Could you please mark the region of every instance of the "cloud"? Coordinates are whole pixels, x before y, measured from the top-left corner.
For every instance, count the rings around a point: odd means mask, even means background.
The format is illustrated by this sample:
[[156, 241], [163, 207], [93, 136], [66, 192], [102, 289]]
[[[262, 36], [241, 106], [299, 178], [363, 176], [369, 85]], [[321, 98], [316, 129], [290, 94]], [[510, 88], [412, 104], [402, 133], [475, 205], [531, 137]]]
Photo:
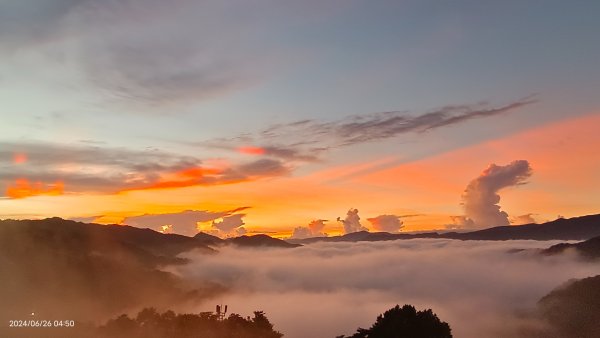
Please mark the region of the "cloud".
[[233, 177], [239, 176], [245, 178], [251, 177], [270, 176], [279, 176], [284, 175], [288, 173], [290, 169], [284, 165], [282, 161], [271, 159], [260, 159], [255, 161], [240, 165], [236, 168], [231, 169], [230, 175]]
[[[55, 195], [59, 192], [70, 193], [113, 193], [121, 191], [174, 188], [204, 185], [213, 185], [233, 183], [254, 180], [266, 177], [286, 175], [293, 169], [281, 160], [261, 158], [250, 161], [235, 163], [216, 164], [208, 160], [156, 150], [131, 150], [123, 148], [113, 148], [85, 145], [73, 145], [29, 143], [0, 142], [0, 186], [7, 196], [15, 198], [51, 193]], [[16, 152], [28, 160], [15, 163], [14, 156]]]
[[33, 0], [23, 0], [19, 1], [0, 1], [0, 37], [5, 44], [5, 47], [16, 48], [43, 42], [43, 41], [54, 38], [58, 35], [60, 31], [61, 21], [67, 18], [72, 11], [79, 5], [90, 0], [48, 0], [41, 2]]
[[170, 224], [161, 226], [159, 232], [160, 232], [164, 234], [169, 234], [173, 233], [173, 225]]
[[214, 185], [236, 183], [254, 180], [265, 177], [280, 176], [288, 174], [292, 169], [279, 160], [265, 159], [258, 159], [258, 160], [224, 168], [214, 168], [198, 166], [188, 168], [171, 173], [167, 172], [160, 174], [158, 178], [148, 183], [121, 190], [122, 191], [148, 190], [174, 188], [180, 188], [204, 185]]
[[[291, 160], [310, 162], [319, 161], [322, 154], [329, 149], [357, 144], [383, 140], [410, 133], [421, 133], [465, 122], [470, 120], [506, 114], [535, 103], [536, 99], [530, 96], [501, 106], [491, 107], [487, 104], [459, 105], [443, 107], [420, 115], [412, 115], [403, 111], [395, 111], [376, 113], [369, 113], [347, 117], [331, 122], [320, 121], [312, 119], [273, 125], [253, 135], [246, 134], [227, 139], [217, 139], [201, 143], [206, 146], [236, 150], [252, 151], [257, 154]], [[244, 145], [249, 143], [256, 145], [251, 147]]]
[[124, 0], [104, 1], [82, 0], [21, 0], [17, 1], [0, 1], [0, 37], [4, 43], [0, 50], [10, 57], [15, 48], [27, 48], [28, 53], [42, 55], [47, 67], [68, 64], [77, 74], [77, 78], [102, 98], [99, 102], [114, 101], [137, 105], [141, 104], [144, 112], [155, 106], [170, 107], [229, 94], [260, 82], [282, 66], [293, 62], [293, 44], [283, 48], [268, 37], [273, 33], [267, 29], [281, 24], [281, 17], [285, 16], [288, 22], [323, 16], [322, 6], [311, 1], [312, 5], [281, 5], [266, 1], [234, 4], [216, 1], [175, 0], [168, 3], [160, 0]]
[[[191, 252], [183, 256], [192, 259], [192, 264], [171, 268], [176, 274], [196, 283], [211, 282], [222, 285], [230, 291], [218, 299], [229, 306], [235, 313], [248, 313], [256, 309], [264, 310], [280, 332], [289, 338], [330, 337], [351, 333], [358, 327], [366, 327], [372, 324], [377, 315], [397, 304], [409, 303], [421, 308], [430, 308], [451, 326], [455, 337], [519, 337], [520, 327], [527, 321], [522, 312], [535, 308], [537, 301], [557, 286], [572, 278], [580, 278], [597, 274], [597, 266], [579, 261], [571, 256], [540, 256], [531, 252], [509, 253], [510, 249], [520, 248], [529, 249], [546, 247], [557, 242], [521, 241], [461, 241], [429, 239], [379, 242], [339, 243], [316, 243], [292, 249], [275, 249], [253, 250], [230, 247], [222, 248], [217, 255], [206, 256]], [[194, 312], [209, 311], [214, 307], [214, 301], [209, 301], [195, 308]], [[311, 325], [300, 319], [310, 318]]]
[[245, 217], [245, 214], [233, 214], [233, 215], [221, 217], [219, 220], [212, 220], [212, 228], [217, 231], [211, 233], [223, 237], [232, 237], [239, 236], [243, 235], [247, 233], [246, 229], [243, 227], [245, 224], [242, 217]]
[[352, 208], [348, 210], [346, 217], [342, 220], [339, 216], [336, 220], [342, 224], [344, 228], [344, 233], [347, 234], [355, 232], [363, 231], [367, 231], [369, 230], [360, 223], [360, 218], [358, 214], [358, 209], [352, 209]]
[[294, 228], [292, 233], [291, 238], [296, 239], [301, 239], [313, 237], [312, 234], [312, 233], [308, 227], [300, 226]]
[[456, 216], [450, 216], [451, 222], [453, 223], [447, 224], [445, 225], [446, 229], [451, 230], [467, 229], [474, 228], [476, 227], [473, 221], [474, 220], [469, 219], [468, 217], [459, 215], [454, 215]]
[[30, 197], [35, 196], [46, 195], [51, 196], [62, 195], [64, 191], [64, 183], [60, 181], [57, 181], [53, 183], [46, 184], [40, 181], [34, 182], [30, 182], [29, 180], [20, 178], [22, 179], [18, 179], [13, 183], [8, 185], [4, 194], [10, 198], [17, 199]]
[[266, 153], [266, 151], [265, 149], [261, 147], [251, 146], [241, 146], [243, 147], [239, 147], [236, 149], [239, 153], [243, 154], [252, 155], [262, 155]]
[[454, 217], [453, 220], [457, 226], [467, 228], [476, 228], [509, 225], [509, 221], [508, 214], [499, 208], [500, 197], [498, 193], [503, 188], [525, 184], [525, 180], [531, 176], [532, 170], [528, 161], [524, 160], [518, 160], [504, 166], [500, 166], [492, 164], [482, 172], [480, 176], [470, 182], [462, 195], [463, 206], [465, 211], [464, 217]]
[[164, 226], [170, 226], [169, 231], [175, 233], [186, 235], [195, 235], [197, 232], [197, 223], [212, 221], [223, 217], [227, 217], [238, 210], [217, 212], [202, 210], [185, 210], [185, 211], [173, 213], [155, 214], [148, 214], [137, 216], [125, 217], [122, 223], [128, 225], [143, 228], [149, 228], [158, 231], [162, 231]]
[[[93, 146], [79, 146], [45, 143], [26, 143], [0, 142], [0, 186], [6, 186], [19, 179], [25, 179], [31, 182], [53, 182], [60, 181], [64, 183], [65, 192], [112, 192], [126, 187], [130, 187], [157, 180], [161, 173], [179, 170], [201, 164], [200, 160], [189, 156], [182, 156], [153, 150], [135, 151], [122, 148], [104, 148]], [[26, 162], [18, 164], [13, 164], [13, 152], [24, 154], [27, 158]]]
[[307, 150], [294, 148], [298, 145], [284, 146], [278, 146], [270, 145], [262, 148], [264, 151], [264, 155], [291, 161], [310, 162], [315, 162], [319, 161], [319, 154], [326, 150], [326, 148], [312, 147]]
[[22, 153], [15, 153], [13, 157], [13, 163], [16, 164], [22, 164], [27, 162], [27, 155]]
[[294, 228], [291, 238], [298, 239], [308, 238], [313, 237], [325, 237], [328, 235], [322, 231], [325, 229], [325, 223], [327, 220], [318, 219], [312, 221], [306, 226], [302, 226]]
[[399, 216], [395, 215], [381, 215], [374, 218], [368, 218], [367, 220], [371, 223], [374, 230], [386, 232], [399, 232], [402, 227], [403, 227], [403, 223]]
[[[209, 148], [233, 151], [245, 155], [250, 155], [281, 159], [286, 161], [309, 162], [316, 162], [320, 161], [319, 155], [329, 149], [326, 147], [315, 147], [301, 148], [306, 144], [302, 142], [286, 145], [266, 145], [262, 146], [250, 145], [237, 145], [249, 142], [255, 142], [254, 138], [245, 135], [231, 138], [221, 138], [203, 142], [191, 142], [195, 146], [203, 146]], [[267, 142], [263, 140], [262, 142]]]
[[[184, 0], [176, 0], [172, 6], [159, 1], [123, 0], [104, 2], [85, 0], [47, 0], [41, 5], [36, 1], [25, 0], [16, 5], [4, 1], [0, 6], [0, 13], [7, 13], [2, 26], [14, 46], [26, 46], [47, 54], [60, 46], [63, 50], [63, 62], [71, 62], [75, 69], [79, 69], [86, 80], [109, 98], [148, 105], [162, 105], [217, 96], [246, 86], [258, 77], [241, 53], [232, 53], [241, 49], [239, 38], [234, 35], [232, 30], [225, 27], [219, 30], [220, 41], [210, 33], [208, 27], [218, 23], [218, 18], [226, 20], [223, 6]], [[52, 39], [55, 44], [45, 44]], [[225, 46], [237, 46], [232, 49]]]
[[510, 223], [514, 225], [530, 224], [535, 223], [537, 222], [534, 218], [532, 213], [528, 213], [530, 214], [518, 215], [520, 216], [514, 216], [510, 218]]
[[[427, 131], [467, 121], [472, 119], [493, 116], [508, 113], [538, 101], [530, 97], [498, 107], [488, 107], [476, 105], [446, 106], [421, 115], [413, 116], [401, 111], [396, 111], [377, 113], [372, 113], [349, 117], [333, 122], [322, 122], [314, 120], [307, 120], [286, 124], [274, 125], [261, 133], [271, 138], [277, 138], [288, 134], [301, 135], [305, 142], [313, 140], [317, 143], [332, 143], [336, 145], [349, 145], [391, 138], [406, 133]], [[326, 139], [330, 142], [322, 142]]]
[[327, 222], [327, 220], [317, 219], [318, 220], [314, 220], [309, 223], [308, 227], [311, 231], [313, 233], [317, 234], [322, 233], [323, 230], [325, 226], [325, 222]]

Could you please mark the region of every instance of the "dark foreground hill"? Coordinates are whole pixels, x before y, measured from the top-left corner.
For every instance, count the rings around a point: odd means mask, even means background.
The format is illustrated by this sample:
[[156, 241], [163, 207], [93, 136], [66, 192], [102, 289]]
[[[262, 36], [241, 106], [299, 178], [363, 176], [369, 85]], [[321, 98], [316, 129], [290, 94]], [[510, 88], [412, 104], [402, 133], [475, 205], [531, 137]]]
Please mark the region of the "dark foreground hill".
[[185, 263], [183, 259], [175, 257], [179, 253], [193, 249], [208, 253], [215, 252], [192, 238], [176, 235], [164, 235], [151, 230], [124, 226], [85, 224], [52, 217], [52, 219], [19, 221], [9, 220], [0, 221], [0, 297], [2, 304], [0, 311], [0, 319], [28, 319], [27, 314], [35, 313], [43, 318], [98, 319], [124, 310], [148, 305], [160, 306], [207, 296], [219, 291], [220, 287], [213, 285], [186, 285], [174, 275], [162, 270], [165, 265]]
[[600, 214], [570, 218], [568, 219], [558, 219], [553, 221], [540, 224], [531, 224], [511, 226], [502, 226], [468, 232], [436, 232], [414, 233], [402, 233], [396, 234], [384, 232], [370, 232], [364, 231], [347, 234], [342, 236], [320, 237], [302, 239], [291, 239], [287, 242], [296, 243], [312, 243], [321, 241], [330, 242], [385, 241], [403, 239], [428, 238], [440, 238], [464, 240], [586, 240], [593, 237], [600, 236]]
[[567, 338], [600, 337], [600, 275], [569, 282], [565, 285], [554, 290], [540, 300], [538, 306], [541, 316], [551, 328], [543, 336], [549, 338], [558, 337]]
[[0, 318], [35, 312], [67, 317], [72, 319], [97, 317], [101, 314], [108, 315], [131, 308], [166, 305], [207, 297], [223, 290], [219, 285], [186, 285], [176, 276], [163, 270], [165, 266], [185, 263], [186, 259], [177, 256], [183, 252], [194, 250], [208, 254], [217, 252], [213, 247], [230, 244], [245, 247], [293, 247], [298, 246], [265, 235], [247, 236], [225, 240], [203, 233], [193, 237], [171, 234], [164, 234], [151, 230], [127, 226], [80, 223], [59, 218], [51, 218], [42, 220], [0, 220], [0, 298], [2, 302], [0, 309]]

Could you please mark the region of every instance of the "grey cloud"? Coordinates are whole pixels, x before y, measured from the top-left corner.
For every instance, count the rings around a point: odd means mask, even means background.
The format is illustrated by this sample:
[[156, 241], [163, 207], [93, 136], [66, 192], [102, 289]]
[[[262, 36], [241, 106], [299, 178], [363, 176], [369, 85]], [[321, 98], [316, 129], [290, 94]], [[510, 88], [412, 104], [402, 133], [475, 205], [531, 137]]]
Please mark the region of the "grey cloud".
[[0, 3], [0, 36], [5, 47], [13, 47], [11, 48], [26, 46], [30, 44], [42, 42], [47, 39], [54, 37], [60, 29], [61, 22], [78, 6], [90, 0], [47, 0], [43, 1], [29, 0], [21, 0], [17, 1], [3, 0]]
[[[136, 151], [120, 148], [104, 148], [92, 146], [80, 146], [38, 143], [23, 143], [1, 142], [0, 147], [0, 185], [6, 186], [16, 179], [24, 178], [30, 181], [51, 182], [58, 180], [63, 181], [67, 189], [73, 189], [80, 192], [85, 191], [99, 191], [106, 192], [139, 185], [147, 184], [156, 180], [162, 172], [167, 172], [181, 170], [188, 167], [200, 165], [200, 161], [192, 157], [176, 155], [158, 151]], [[17, 164], [13, 163], [13, 157], [15, 153], [21, 153], [26, 155], [27, 159], [25, 163]]]
[[276, 145], [272, 144], [266, 145], [254, 138], [251, 134], [246, 133], [235, 137], [214, 139], [209, 141], [195, 142], [188, 143], [194, 146], [200, 146], [215, 149], [220, 149], [230, 151], [241, 152], [241, 149], [248, 147], [260, 148], [263, 152], [249, 155], [260, 156], [279, 159], [287, 161], [312, 162], [316, 162], [320, 160], [320, 155], [329, 149], [326, 147], [315, 147], [317, 146], [305, 147], [310, 144], [306, 142], [297, 142], [292, 144], [282, 145]]
[[287, 147], [283, 146], [269, 146], [263, 147], [266, 155], [281, 158], [287, 160], [293, 160], [309, 162], [314, 162], [319, 160], [319, 154], [328, 149], [325, 148], [312, 148], [305, 151], [296, 148], [292, 145]]
[[417, 116], [411, 116], [405, 112], [397, 111], [359, 115], [332, 122], [321, 122], [314, 120], [306, 120], [288, 124], [277, 125], [263, 131], [263, 135], [269, 135], [274, 138], [296, 133], [306, 140], [323, 140], [319, 143], [339, 145], [349, 145], [394, 137], [403, 134], [413, 132], [423, 132], [467, 121], [472, 119], [504, 114], [537, 102], [534, 98], [528, 97], [506, 105], [497, 107], [489, 107], [478, 105], [448, 106]]
[[283, 175], [289, 172], [289, 170], [281, 161], [270, 159], [260, 159], [246, 164], [244, 164], [239, 166], [239, 171], [249, 176], [276, 176]]
[[142, 151], [135, 151], [124, 148], [111, 148], [95, 146], [58, 144], [33, 142], [0, 142], [0, 163], [6, 163], [11, 162], [15, 153], [24, 153], [27, 157], [27, 163], [36, 166], [44, 166], [54, 164], [58, 161], [65, 163], [81, 163], [98, 165], [119, 166], [134, 169], [138, 166], [150, 165], [155, 169], [161, 168], [166, 169], [183, 168], [197, 163], [196, 159], [190, 156], [177, 156], [163, 152], [154, 150]]
[[[212, 185], [284, 175], [292, 169], [281, 161], [272, 159], [259, 159], [254, 161], [235, 164], [223, 169], [213, 170], [205, 167], [201, 159], [190, 156], [185, 156], [157, 150], [136, 151], [123, 148], [110, 148], [94, 146], [28, 143], [0, 142], [0, 188], [4, 189], [19, 179], [25, 179], [31, 182], [40, 182], [47, 183], [62, 181], [66, 192], [111, 192], [158, 187], [181, 187], [197, 185]], [[14, 154], [26, 154], [25, 163], [14, 163]]]
[[459, 124], [474, 119], [482, 118], [505, 114], [538, 102], [534, 97], [527, 97], [502, 106], [492, 107], [487, 104], [447, 106], [420, 115], [414, 116], [406, 112], [396, 111], [377, 113], [370, 113], [343, 118], [337, 121], [329, 122], [314, 120], [304, 120], [283, 124], [275, 124], [255, 134], [246, 134], [228, 139], [217, 139], [200, 144], [207, 146], [234, 150], [241, 146], [251, 145], [260, 147], [265, 150], [264, 155], [290, 160], [313, 162], [320, 160], [320, 156], [328, 150], [339, 147], [387, 139], [410, 133], [422, 133], [448, 126]]
[[454, 219], [455, 223], [464, 227], [485, 227], [509, 225], [509, 221], [508, 214], [500, 209], [499, 203], [500, 199], [499, 191], [504, 188], [524, 184], [526, 179], [530, 177], [532, 173], [531, 167], [528, 161], [524, 160], [518, 160], [504, 166], [499, 166], [495, 164], [491, 164], [480, 176], [470, 182], [462, 195], [463, 205], [465, 212], [463, 217], [459, 216]]
[[[130, 104], [141, 104], [146, 112], [153, 106], [178, 105], [182, 103], [223, 95], [258, 82], [277, 66], [281, 51], [272, 47], [262, 27], [263, 21], [280, 19], [271, 3], [230, 3], [215, 1], [176, 0], [167, 2], [156, 0], [116, 0], [104, 1], [82, 0], [0, 1], [0, 37], [11, 42], [11, 46], [27, 46], [29, 51], [43, 55], [46, 62], [67, 63], [80, 72], [86, 84], [90, 84], [101, 97], [98, 103], [118, 101]], [[59, 59], [48, 58], [47, 55], [60, 55]], [[10, 55], [11, 48], [6, 48], [5, 54]]]

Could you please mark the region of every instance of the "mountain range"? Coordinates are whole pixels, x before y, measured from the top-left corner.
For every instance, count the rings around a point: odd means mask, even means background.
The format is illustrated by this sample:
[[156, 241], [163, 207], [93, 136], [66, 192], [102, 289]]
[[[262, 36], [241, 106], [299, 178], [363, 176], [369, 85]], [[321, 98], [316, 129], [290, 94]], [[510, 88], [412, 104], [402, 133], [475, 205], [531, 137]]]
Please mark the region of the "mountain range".
[[10, 319], [16, 313], [26, 314], [35, 312], [50, 318], [70, 318], [76, 320], [95, 318], [99, 320], [123, 311], [150, 306], [160, 307], [194, 302], [216, 297], [226, 292], [226, 288], [218, 283], [206, 281], [192, 283], [179, 278], [168, 266], [187, 263], [179, 254], [192, 250], [209, 255], [214, 254], [223, 246], [294, 248], [300, 245], [320, 241], [335, 242], [379, 241], [418, 238], [445, 238], [463, 240], [507, 240], [511, 239], [558, 240], [583, 240], [579, 243], [562, 243], [540, 251], [547, 255], [558, 254], [570, 250], [578, 252], [585, 258], [598, 259], [600, 251], [600, 215], [591, 215], [539, 224], [492, 228], [464, 233], [452, 232], [441, 233], [433, 232], [402, 234], [360, 232], [339, 236], [284, 241], [265, 235], [245, 236], [223, 239], [202, 232], [192, 237], [173, 234], [163, 234], [152, 230], [126, 226], [83, 223], [56, 218], [40, 220], [0, 220], [0, 276], [4, 276], [0, 296], [0, 319]]
[[565, 219], [567, 218], [562, 218], [552, 221], [540, 224], [531, 224], [508, 226], [501, 226], [466, 232], [439, 232], [405, 233], [372, 232], [364, 231], [347, 234], [341, 236], [321, 237], [317, 237], [302, 239], [289, 239], [288, 242], [299, 244], [305, 244], [317, 242], [347, 242], [370, 241], [383, 241], [403, 239], [426, 238], [439, 238], [463, 240], [586, 240], [600, 235], [600, 214]]

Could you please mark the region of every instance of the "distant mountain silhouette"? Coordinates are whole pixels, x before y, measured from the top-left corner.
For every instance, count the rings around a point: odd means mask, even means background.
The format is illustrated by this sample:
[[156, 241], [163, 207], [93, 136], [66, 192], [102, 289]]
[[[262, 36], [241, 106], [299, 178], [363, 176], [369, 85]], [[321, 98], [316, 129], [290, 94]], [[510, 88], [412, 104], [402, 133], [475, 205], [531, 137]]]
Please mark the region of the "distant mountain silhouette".
[[554, 245], [542, 251], [543, 254], [548, 255], [553, 255], [562, 253], [568, 250], [573, 250], [580, 254], [583, 258], [590, 259], [600, 259], [600, 236], [598, 236], [582, 242], [572, 244], [566, 243], [562, 243]]
[[291, 248], [300, 246], [302, 245], [289, 243], [283, 240], [273, 238], [267, 235], [259, 234], [260, 235], [247, 236], [243, 236], [232, 238], [225, 240], [228, 243], [243, 247], [270, 247]]
[[312, 243], [321, 241], [328, 242], [385, 241], [403, 239], [426, 238], [442, 238], [464, 240], [586, 240], [593, 237], [600, 236], [600, 214], [564, 219], [558, 219], [554, 221], [538, 224], [531, 224], [511, 226], [502, 226], [468, 232], [435, 232], [413, 233], [401, 233], [395, 234], [384, 232], [370, 232], [364, 231], [347, 234], [342, 236], [320, 237], [301, 239], [288, 239], [288, 242], [301, 244]]
[[565, 219], [567, 218], [562, 218], [552, 221], [540, 224], [530, 224], [514, 226], [503, 226], [465, 233], [445, 234], [446, 237], [450, 238], [476, 240], [575, 240], [586, 240], [593, 237], [600, 236], [600, 214]]
[[202, 232], [200, 232], [193, 237], [204, 245], [218, 246], [231, 244], [242, 247], [268, 247], [291, 248], [301, 246], [298, 244], [292, 244], [285, 241], [262, 234], [249, 236], [245, 235], [238, 237], [224, 239]]
[[216, 236], [211, 235], [203, 232], [198, 232], [194, 237], [196, 240], [203, 244], [208, 245], [218, 245], [223, 244], [226, 242], [224, 240]]

